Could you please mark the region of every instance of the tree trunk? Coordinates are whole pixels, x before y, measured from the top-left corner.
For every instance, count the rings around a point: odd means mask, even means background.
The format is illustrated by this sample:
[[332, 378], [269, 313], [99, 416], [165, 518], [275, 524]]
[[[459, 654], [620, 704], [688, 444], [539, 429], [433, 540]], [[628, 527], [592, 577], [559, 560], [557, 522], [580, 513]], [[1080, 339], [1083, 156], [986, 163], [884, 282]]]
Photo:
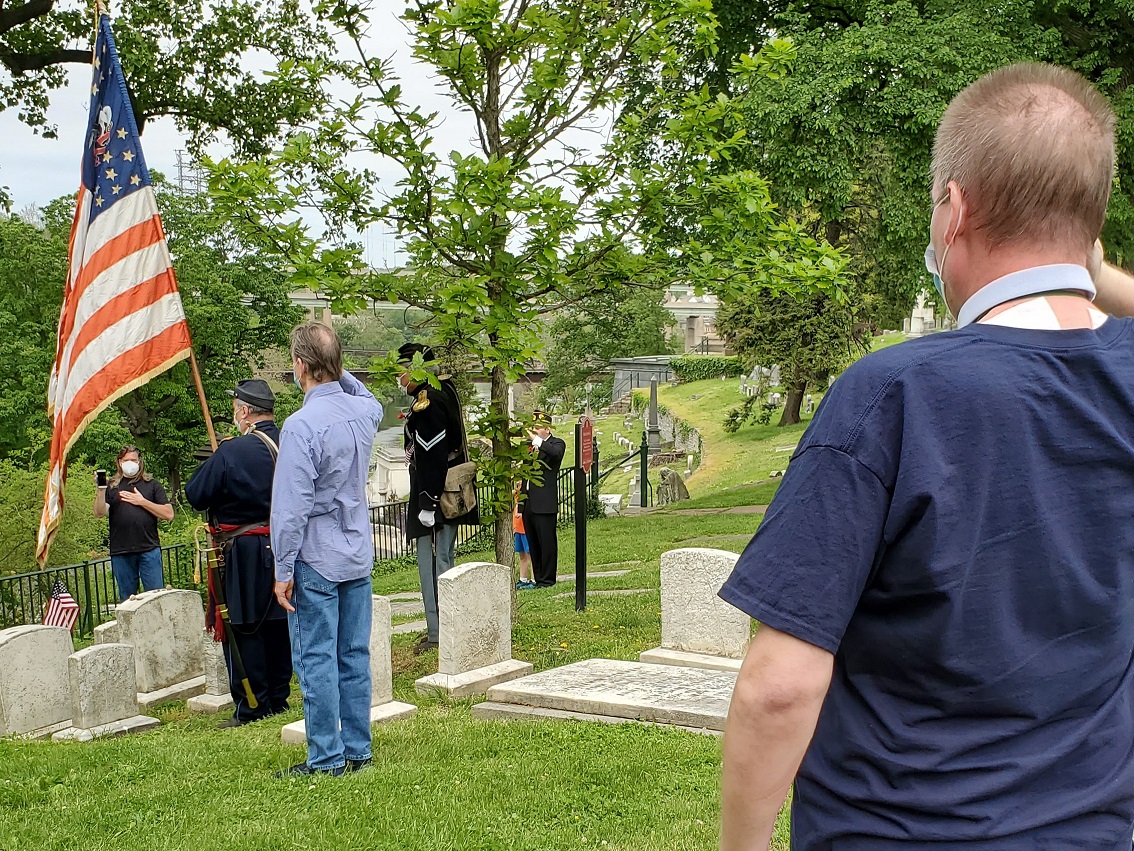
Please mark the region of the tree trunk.
[[180, 497], [182, 490], [182, 486], [179, 463], [179, 458], [176, 456], [169, 461], [168, 470], [168, 479], [170, 487], [170, 492], [168, 495], [170, 502], [175, 505], [180, 505], [181, 501]]
[[785, 405], [782, 415], [778, 423], [779, 427], [801, 423], [800, 411], [807, 384], [806, 379], [789, 385], [786, 392]]
[[[508, 414], [508, 386], [503, 367], [498, 365], [492, 369], [489, 409], [496, 420], [504, 424], [502, 428], [498, 428], [492, 437], [493, 455], [498, 458], [507, 457], [509, 449], [507, 432]], [[494, 496], [499, 507], [495, 515], [494, 534], [496, 562], [505, 565], [511, 565], [513, 554], [513, 541], [510, 504], [511, 494], [509, 482], [505, 482], [504, 487], [508, 488], [507, 493], [497, 492]]]

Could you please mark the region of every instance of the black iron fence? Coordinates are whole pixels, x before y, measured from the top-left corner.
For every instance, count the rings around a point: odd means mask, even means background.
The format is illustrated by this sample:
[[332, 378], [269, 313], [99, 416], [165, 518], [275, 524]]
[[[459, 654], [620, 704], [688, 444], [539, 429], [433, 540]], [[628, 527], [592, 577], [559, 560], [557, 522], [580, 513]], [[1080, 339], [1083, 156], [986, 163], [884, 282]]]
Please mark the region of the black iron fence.
[[[0, 628], [41, 622], [55, 582], [60, 580], [81, 608], [74, 632], [79, 636], [90, 636], [96, 626], [113, 618], [118, 596], [108, 556], [71, 565], [0, 577]], [[406, 537], [407, 501], [371, 506], [370, 511], [376, 561], [385, 561], [409, 555], [415, 552]], [[191, 543], [161, 547], [164, 585], [179, 588], [195, 588], [193, 579], [196, 551]], [[457, 546], [492, 548], [493, 530], [490, 517], [485, 513], [482, 519], [490, 522], [483, 525], [466, 524], [458, 527]], [[561, 470], [557, 480], [560, 524], [574, 523], [573, 468]], [[482, 485], [478, 487], [478, 500], [485, 506], [492, 497], [488, 488]]]
[[[370, 511], [376, 562], [400, 558], [415, 553], [415, 545], [406, 538], [407, 513], [411, 510], [408, 501], [371, 506]], [[482, 546], [490, 549], [493, 545], [494, 535], [491, 516], [482, 509], [480, 516], [483, 525], [463, 524], [459, 526], [456, 541], [458, 547]], [[575, 518], [574, 503], [574, 468], [560, 470], [556, 484], [559, 510], [558, 519], [561, 524], [572, 524]], [[478, 503], [482, 506], [488, 505], [491, 499], [491, 490], [482, 484], [477, 487]]]
[[[0, 628], [17, 625], [41, 622], [55, 582], [60, 581], [81, 607], [75, 630], [79, 636], [89, 636], [97, 625], [113, 618], [118, 596], [108, 556], [77, 564], [0, 577]], [[193, 548], [186, 544], [161, 547], [164, 585], [182, 588], [193, 588]]]

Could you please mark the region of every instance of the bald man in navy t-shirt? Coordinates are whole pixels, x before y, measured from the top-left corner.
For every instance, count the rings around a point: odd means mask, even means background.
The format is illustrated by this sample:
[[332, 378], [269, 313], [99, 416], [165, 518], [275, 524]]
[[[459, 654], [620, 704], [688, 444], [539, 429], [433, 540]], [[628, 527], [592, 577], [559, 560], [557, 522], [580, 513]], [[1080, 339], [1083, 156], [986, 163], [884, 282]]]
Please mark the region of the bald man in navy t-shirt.
[[792, 848], [810, 851], [917, 849], [980, 851], [1130, 850], [1134, 818], [1134, 321], [1109, 317], [1093, 305], [1092, 252], [1104, 219], [1114, 167], [1114, 114], [1089, 83], [1069, 70], [1026, 64], [994, 71], [957, 96], [943, 116], [935, 142], [929, 251], [925, 260], [960, 328], [880, 351], [856, 363], [834, 384], [800, 443], [769, 511], [720, 595], [761, 622], [737, 681], [725, 735], [721, 851], [767, 848], [778, 810], [792, 785]]

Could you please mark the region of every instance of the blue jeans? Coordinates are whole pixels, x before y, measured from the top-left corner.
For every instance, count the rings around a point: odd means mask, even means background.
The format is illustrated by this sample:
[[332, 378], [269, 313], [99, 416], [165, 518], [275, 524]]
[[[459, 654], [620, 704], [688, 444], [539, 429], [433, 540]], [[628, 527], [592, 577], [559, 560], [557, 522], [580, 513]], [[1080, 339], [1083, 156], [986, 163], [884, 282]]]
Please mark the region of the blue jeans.
[[343, 768], [347, 759], [360, 760], [371, 758], [371, 680], [369, 643], [372, 615], [372, 590], [369, 576], [341, 582], [328, 580], [304, 562], [296, 560], [292, 601], [296, 611], [288, 614], [293, 664], [302, 691], [309, 766], [315, 769]]
[[[433, 544], [431, 535], [427, 534], [416, 539], [416, 557], [427, 626], [428, 641], [437, 642], [439, 634], [439, 621], [437, 601], [435, 596], [436, 578], [433, 574]], [[453, 524], [441, 524], [436, 527], [436, 575], [440, 576], [454, 566], [457, 526]]]
[[144, 591], [157, 590], [164, 587], [162, 560], [160, 547], [145, 552], [111, 555], [112, 570], [121, 603], [138, 591], [139, 578]]

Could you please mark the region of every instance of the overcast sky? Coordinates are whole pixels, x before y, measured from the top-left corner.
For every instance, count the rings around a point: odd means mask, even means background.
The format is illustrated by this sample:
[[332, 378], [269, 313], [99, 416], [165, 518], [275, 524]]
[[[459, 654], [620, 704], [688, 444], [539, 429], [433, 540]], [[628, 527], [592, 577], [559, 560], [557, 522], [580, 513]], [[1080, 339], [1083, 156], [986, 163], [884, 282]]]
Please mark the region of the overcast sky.
[[[44, 139], [18, 120], [15, 109], [0, 111], [0, 186], [8, 186], [16, 213], [29, 204], [42, 205], [77, 190], [80, 178], [80, 160], [88, 118], [91, 66], [77, 64], [68, 66], [68, 86], [53, 93], [47, 117], [58, 127], [58, 139]], [[392, 57], [407, 101], [424, 106], [428, 111], [439, 111], [445, 117], [443, 129], [436, 134], [444, 152], [454, 148], [467, 151], [473, 127], [468, 117], [457, 113], [422, 67], [411, 58], [409, 36], [404, 25], [391, 11], [374, 11], [369, 46], [376, 56]], [[173, 182], [177, 178], [177, 151], [185, 149], [185, 140], [169, 117], [148, 121], [141, 141], [148, 168], [164, 173]], [[375, 265], [395, 264], [393, 237], [376, 226], [364, 235], [368, 260]], [[375, 162], [370, 166], [377, 169], [383, 182], [393, 183], [399, 171], [391, 164]], [[215, 156], [223, 156], [223, 147], [210, 152]]]

